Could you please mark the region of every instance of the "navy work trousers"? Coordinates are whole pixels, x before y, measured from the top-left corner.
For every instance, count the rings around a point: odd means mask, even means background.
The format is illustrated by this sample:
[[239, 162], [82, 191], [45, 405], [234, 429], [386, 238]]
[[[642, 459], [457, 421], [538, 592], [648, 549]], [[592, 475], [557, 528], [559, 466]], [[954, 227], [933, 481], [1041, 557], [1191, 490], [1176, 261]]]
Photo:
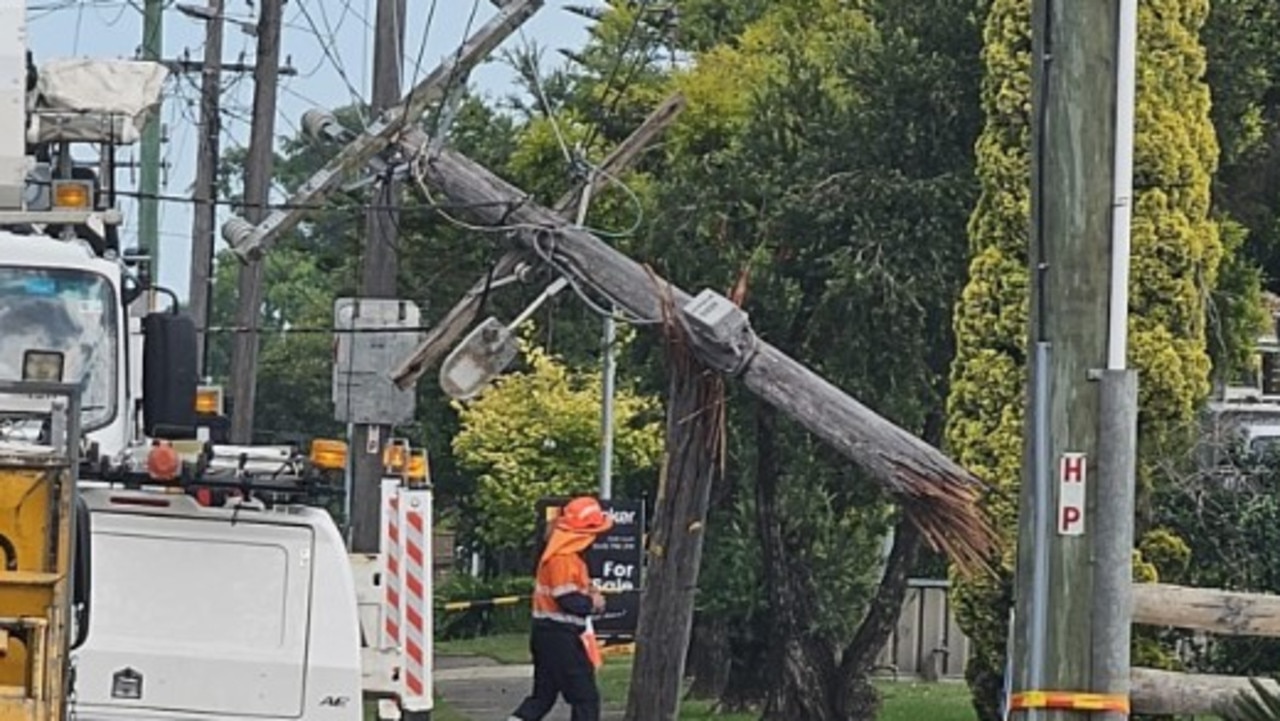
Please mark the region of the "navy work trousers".
[[533, 691], [512, 714], [523, 721], [541, 721], [552, 709], [559, 695], [572, 707], [571, 721], [600, 721], [601, 702], [593, 668], [578, 632], [570, 627], [535, 623], [530, 642], [534, 668]]

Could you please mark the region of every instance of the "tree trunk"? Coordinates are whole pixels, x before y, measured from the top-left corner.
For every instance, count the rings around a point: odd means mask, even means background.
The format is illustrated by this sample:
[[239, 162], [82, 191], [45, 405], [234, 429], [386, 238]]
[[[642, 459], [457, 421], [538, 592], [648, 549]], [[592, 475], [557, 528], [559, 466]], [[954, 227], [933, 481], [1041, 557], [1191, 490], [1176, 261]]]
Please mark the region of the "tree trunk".
[[770, 612], [769, 667], [777, 670], [764, 708], [763, 721], [788, 721], [800, 718], [816, 721], [874, 721], [880, 706], [879, 695], [869, 680], [876, 658], [896, 626], [908, 589], [908, 580], [924, 544], [920, 532], [905, 518], [898, 523], [894, 544], [877, 591], [854, 637], [838, 658], [833, 643], [815, 631], [816, 612], [811, 573], [788, 545], [777, 497], [779, 468], [775, 410], [762, 407], [757, 418], [757, 523], [760, 531]]
[[683, 327], [677, 322], [667, 323], [667, 348], [669, 384], [666, 437], [666, 461], [659, 485], [649, 543], [648, 564], [638, 626], [635, 658], [626, 714], [627, 721], [673, 721], [677, 719], [694, 606], [709, 499], [714, 480], [722, 471], [724, 432], [724, 381], [692, 358], [684, 342]]
[[841, 719], [870, 721], [876, 717], [880, 703], [879, 695], [869, 681], [877, 656], [884, 647], [898, 622], [908, 589], [909, 579], [923, 545], [919, 532], [909, 521], [903, 519], [896, 526], [893, 546], [875, 597], [853, 639], [842, 654], [836, 690], [837, 708]]
[[777, 438], [777, 410], [760, 404], [756, 415], [757, 450], [756, 505], [757, 523], [762, 549], [765, 588], [769, 607], [768, 666], [773, 671], [762, 717], [764, 721], [837, 721], [827, 692], [835, 673], [834, 649], [814, 628], [814, 595], [809, 592], [808, 574], [788, 547], [782, 525], [783, 512], [779, 505], [778, 490], [781, 468]]
[[688, 693], [691, 698], [708, 699], [719, 699], [728, 684], [733, 657], [730, 648], [728, 624], [721, 618], [699, 612], [695, 617], [687, 659], [686, 675], [690, 682]]
[[[689, 682], [688, 697], [716, 701], [716, 710], [739, 710], [759, 701], [758, 690], [760, 686], [754, 672], [759, 666], [750, 649], [742, 648], [743, 627], [734, 628], [734, 621], [742, 622], [741, 618], [728, 619], [721, 615], [695, 611], [694, 624], [688, 655], [685, 675]], [[725, 472], [713, 486], [708, 513], [711, 518], [723, 513], [725, 519], [734, 514], [741, 487], [734, 472]], [[718, 528], [729, 528], [727, 524]]]

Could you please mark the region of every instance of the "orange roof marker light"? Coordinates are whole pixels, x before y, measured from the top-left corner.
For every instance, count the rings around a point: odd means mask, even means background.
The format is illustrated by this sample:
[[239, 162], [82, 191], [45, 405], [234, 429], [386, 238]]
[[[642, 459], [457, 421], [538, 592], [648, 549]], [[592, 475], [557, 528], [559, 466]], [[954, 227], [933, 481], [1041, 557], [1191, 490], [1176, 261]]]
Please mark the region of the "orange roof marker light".
[[91, 182], [80, 180], [56, 180], [52, 182], [53, 198], [53, 206], [58, 209], [66, 209], [87, 210], [91, 208], [93, 195], [93, 186]]
[[383, 466], [388, 472], [400, 474], [404, 472], [407, 467], [408, 462], [409, 450], [407, 442], [402, 440], [394, 440], [385, 447], [383, 453]]
[[341, 440], [323, 439], [316, 439], [312, 441], [309, 459], [313, 465], [323, 470], [345, 470], [347, 458], [347, 444]]
[[204, 415], [222, 416], [224, 404], [223, 389], [219, 386], [202, 386], [197, 389], [195, 405], [197, 413]]
[[413, 451], [410, 458], [406, 475], [411, 480], [420, 483], [424, 483], [428, 480], [429, 470], [428, 462], [425, 450]]

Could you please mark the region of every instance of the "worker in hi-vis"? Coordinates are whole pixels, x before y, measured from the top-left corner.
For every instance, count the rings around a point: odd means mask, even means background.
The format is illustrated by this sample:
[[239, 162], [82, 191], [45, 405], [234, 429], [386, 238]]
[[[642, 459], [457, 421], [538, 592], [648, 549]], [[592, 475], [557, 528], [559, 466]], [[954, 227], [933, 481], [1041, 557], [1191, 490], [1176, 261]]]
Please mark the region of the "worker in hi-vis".
[[583, 555], [599, 535], [611, 530], [613, 522], [594, 498], [580, 497], [569, 502], [556, 520], [545, 550], [539, 561], [532, 604], [531, 650], [534, 667], [533, 691], [513, 713], [508, 721], [540, 721], [550, 712], [560, 694], [572, 708], [571, 721], [599, 721], [601, 701], [594, 674], [600, 661], [590, 622], [590, 616], [603, 613], [606, 599], [593, 587]]

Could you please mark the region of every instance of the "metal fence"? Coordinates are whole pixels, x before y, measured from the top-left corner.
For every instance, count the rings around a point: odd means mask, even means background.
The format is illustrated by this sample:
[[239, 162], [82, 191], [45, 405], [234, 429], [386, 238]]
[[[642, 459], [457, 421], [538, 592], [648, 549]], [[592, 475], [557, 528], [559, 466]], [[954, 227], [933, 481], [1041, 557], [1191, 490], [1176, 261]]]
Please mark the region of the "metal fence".
[[916, 677], [928, 680], [955, 679], [963, 678], [964, 670], [971, 651], [970, 642], [956, 623], [949, 595], [950, 583], [944, 580], [912, 579], [897, 626], [877, 660], [877, 672], [898, 677]]

